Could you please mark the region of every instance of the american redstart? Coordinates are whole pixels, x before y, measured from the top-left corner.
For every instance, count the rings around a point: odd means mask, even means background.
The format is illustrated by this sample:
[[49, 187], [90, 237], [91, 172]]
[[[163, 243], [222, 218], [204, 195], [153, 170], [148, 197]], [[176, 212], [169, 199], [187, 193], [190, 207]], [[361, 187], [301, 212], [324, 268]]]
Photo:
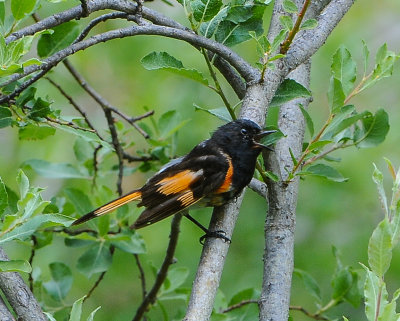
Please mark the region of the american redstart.
[[[144, 186], [112, 201], [102, 206], [74, 221], [73, 225], [77, 225], [96, 217], [104, 215], [131, 201], [139, 201], [138, 205], [146, 208], [130, 228], [137, 229], [147, 226], [186, 209], [194, 205], [203, 206], [221, 206], [237, 196], [251, 180], [254, 172], [257, 158], [263, 148], [269, 148], [258, 141], [275, 130], [264, 131], [254, 122], [246, 119], [240, 119], [228, 123], [218, 128], [213, 134], [211, 138], [200, 143], [191, 150], [187, 155], [171, 161], [146, 182]], [[193, 221], [211, 236], [221, 237], [225, 239], [220, 233], [210, 232], [187, 214], [189, 219]]]

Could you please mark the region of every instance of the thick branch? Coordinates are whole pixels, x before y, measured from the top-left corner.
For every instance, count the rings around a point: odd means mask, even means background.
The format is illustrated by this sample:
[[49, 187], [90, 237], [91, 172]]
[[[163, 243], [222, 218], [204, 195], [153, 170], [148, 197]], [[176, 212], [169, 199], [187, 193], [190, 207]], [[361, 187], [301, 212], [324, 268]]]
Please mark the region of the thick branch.
[[[303, 31], [297, 34], [296, 38], [285, 58], [275, 61], [275, 69], [268, 69], [265, 75], [264, 82], [249, 85], [246, 91], [240, 117], [250, 119], [261, 125], [265, 124], [265, 118], [267, 107], [279, 85], [289, 73], [312, 56], [315, 52], [324, 42], [332, 30], [351, 6], [354, 0], [338, 0], [330, 3], [319, 17], [319, 24], [317, 28], [307, 33]], [[223, 266], [224, 259], [220, 259], [220, 253], [224, 254], [228, 246], [221, 241], [208, 239], [203, 250], [198, 272], [194, 283], [187, 313], [185, 320], [208, 320], [214, 302], [208, 298], [214, 299], [219, 283], [219, 279]], [[266, 308], [261, 314], [262, 320], [287, 321], [288, 299], [290, 291], [290, 282], [293, 256], [288, 258], [289, 250], [280, 262], [278, 257], [270, 264], [276, 269], [285, 261], [289, 266], [288, 273], [283, 284], [278, 284], [278, 292], [271, 292], [275, 297], [273, 308], [269, 311], [274, 315], [265, 315]], [[275, 244], [269, 249], [276, 248], [277, 242], [283, 236], [285, 248], [291, 248], [292, 236], [294, 228], [294, 221], [291, 215], [295, 210], [297, 195], [297, 187], [294, 183], [290, 188], [286, 190], [286, 195], [291, 196], [293, 200], [285, 211], [289, 214], [288, 222], [278, 222], [275, 226], [273, 220], [268, 221], [266, 229], [274, 232], [274, 237], [268, 237], [267, 244]], [[231, 226], [235, 223], [240, 205], [240, 200], [214, 212], [212, 221], [210, 225], [210, 230], [219, 229], [231, 231]], [[269, 199], [275, 211], [274, 219], [279, 218], [284, 211], [279, 212], [279, 207], [285, 204], [286, 200], [283, 193], [269, 191], [275, 196]], [[284, 306], [275, 304], [279, 300], [278, 296], [284, 291]], [[294, 131], [296, 139], [302, 139], [298, 129]], [[260, 304], [266, 306], [265, 296], [263, 296]], [[265, 278], [264, 286], [268, 287], [268, 278]], [[269, 159], [277, 158], [274, 152]], [[296, 122], [303, 117], [301, 115], [296, 117]], [[274, 188], [283, 189], [278, 183]], [[208, 250], [211, 244], [213, 252]], [[316, 32], [317, 37], [310, 37]], [[301, 39], [305, 33], [306, 40]], [[285, 130], [286, 135], [291, 132]], [[286, 145], [285, 152], [289, 151]], [[286, 119], [285, 122], [292, 123]]]
[[[31, 291], [18, 272], [0, 272], [0, 287], [9, 303], [18, 317], [18, 320], [25, 321], [47, 321], [48, 319], [43, 313], [39, 305]], [[3, 248], [0, 247], [0, 260], [8, 261], [9, 259]]]
[[[182, 40], [199, 47], [203, 47], [219, 55], [232, 65], [246, 81], [253, 81], [259, 79], [260, 74], [258, 70], [254, 68], [246, 61], [233, 51], [227, 47], [213, 40], [200, 36], [188, 31], [162, 26], [148, 24], [143, 26], [133, 26], [121, 29], [109, 31], [89, 38], [78, 43], [73, 44], [44, 60], [42, 65], [32, 65], [25, 68], [23, 73], [11, 75], [6, 82], [0, 84], [1, 87], [24, 77], [34, 72], [41, 70], [46, 71], [57, 65], [61, 61], [67, 57], [79, 51], [84, 50], [96, 44], [114, 39], [140, 35], [157, 35]], [[0, 98], [0, 103], [3, 103], [16, 96], [11, 94]]]
[[[228, 250], [230, 244], [219, 238], [207, 238], [204, 245], [196, 276], [193, 285], [190, 300], [184, 321], [199, 321], [208, 320], [213, 308], [216, 292], [218, 288]], [[226, 233], [225, 236], [231, 239], [234, 228], [244, 193], [242, 193], [235, 201], [225, 206], [214, 209], [212, 218], [209, 229], [212, 231], [222, 230]]]

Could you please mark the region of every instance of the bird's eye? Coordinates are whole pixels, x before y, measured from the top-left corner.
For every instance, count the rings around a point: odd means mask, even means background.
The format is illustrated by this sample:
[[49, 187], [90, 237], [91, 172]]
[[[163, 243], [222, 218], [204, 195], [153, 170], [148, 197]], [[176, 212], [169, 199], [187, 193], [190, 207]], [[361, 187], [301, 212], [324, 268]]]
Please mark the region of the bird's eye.
[[248, 135], [247, 134], [247, 130], [243, 128], [242, 130], [241, 128], [241, 134], [244, 136]]

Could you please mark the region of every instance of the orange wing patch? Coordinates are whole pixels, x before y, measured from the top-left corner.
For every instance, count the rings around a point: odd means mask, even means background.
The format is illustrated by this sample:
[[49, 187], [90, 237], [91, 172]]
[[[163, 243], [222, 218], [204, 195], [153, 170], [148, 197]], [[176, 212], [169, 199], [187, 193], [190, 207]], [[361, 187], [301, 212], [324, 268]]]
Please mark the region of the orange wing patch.
[[195, 202], [192, 191], [191, 192], [190, 190], [186, 192], [176, 200], [180, 201], [183, 206], [186, 207], [194, 203]]
[[233, 171], [233, 167], [231, 159], [228, 155], [225, 155], [226, 159], [227, 158], [229, 166], [227, 172], [225, 176], [224, 182], [222, 184], [216, 191], [216, 193], [223, 193], [229, 191], [231, 187], [232, 181]]
[[97, 209], [93, 212], [94, 215], [99, 216], [103, 215], [121, 206], [130, 202], [131, 201], [138, 200], [141, 198], [141, 194], [140, 190], [135, 192], [131, 193], [115, 200]]
[[203, 171], [201, 170], [194, 172], [190, 170], [185, 170], [170, 177], [166, 177], [156, 184], [161, 186], [156, 190], [165, 195], [176, 194], [189, 189], [190, 185], [199, 179]]

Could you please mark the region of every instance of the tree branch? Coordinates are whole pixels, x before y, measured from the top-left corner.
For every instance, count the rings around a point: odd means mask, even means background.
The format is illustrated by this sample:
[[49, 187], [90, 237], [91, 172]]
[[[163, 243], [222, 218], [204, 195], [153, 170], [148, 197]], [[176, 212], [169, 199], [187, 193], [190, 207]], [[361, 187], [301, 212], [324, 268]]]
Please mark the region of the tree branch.
[[[328, 4], [324, 13], [320, 15], [318, 28], [308, 32], [302, 31], [297, 35], [296, 42], [292, 44], [285, 58], [275, 61], [275, 68], [268, 69], [265, 75], [264, 82], [248, 84], [241, 111], [240, 118], [250, 119], [264, 126], [267, 107], [272, 99], [279, 85], [291, 71], [307, 60], [324, 42], [332, 30], [351, 6], [354, 0], [337, 0]], [[207, 238], [201, 257], [198, 271], [193, 286], [185, 321], [207, 320], [212, 310], [214, 297], [217, 290], [226, 252], [229, 245]], [[240, 206], [241, 198], [221, 209], [215, 210], [210, 225], [210, 230], [223, 229], [229, 237], [237, 218]], [[285, 306], [275, 304], [277, 300], [274, 300], [273, 307], [268, 311], [272, 314], [265, 314], [268, 309], [264, 309], [260, 315], [261, 320], [286, 321], [289, 304], [287, 299], [290, 295], [290, 283], [291, 275], [285, 275], [285, 282], [277, 284], [278, 292], [271, 292], [271, 295], [275, 294], [277, 299], [280, 293], [285, 292], [283, 299]], [[273, 221], [267, 222], [267, 230], [273, 230], [276, 238], [268, 237], [267, 244], [273, 244], [280, 240], [280, 236], [284, 236], [285, 248], [291, 248], [292, 237], [294, 226], [293, 216], [289, 215], [287, 223], [274, 225]], [[283, 209], [280, 213], [278, 208], [287, 202], [285, 198], [272, 198], [273, 203], [270, 196], [270, 206], [276, 209], [274, 219], [284, 216]], [[289, 263], [289, 271], [291, 271], [293, 257], [288, 257], [289, 250], [280, 262], [278, 255], [270, 265], [276, 269], [284, 263]], [[291, 191], [296, 194], [292, 195], [293, 201], [287, 210], [288, 214], [294, 213], [297, 195], [297, 187], [294, 183], [287, 192], [289, 196]], [[294, 138], [301, 140], [301, 136], [297, 130]], [[266, 307], [266, 300], [264, 295], [260, 303]], [[270, 153], [272, 159], [277, 157], [276, 153]], [[316, 32], [319, 36], [314, 38], [310, 36]], [[296, 118], [295, 125], [302, 117], [301, 115]], [[263, 286], [268, 287], [268, 277]], [[282, 196], [282, 194], [270, 192], [277, 196]], [[333, 14], [332, 19], [326, 12]], [[291, 121], [287, 119], [285, 121], [290, 125]], [[286, 135], [291, 132], [285, 130]], [[286, 286], [289, 279], [289, 288]], [[278, 188], [284, 189], [284, 185]], [[212, 252], [208, 248], [212, 246]]]
[[[246, 61], [227, 47], [215, 41], [195, 34], [191, 32], [186, 31], [169, 27], [148, 24], [143, 26], [133, 26], [121, 29], [111, 31], [96, 35], [80, 42], [73, 44], [49, 57], [43, 61], [42, 65], [32, 65], [25, 68], [23, 73], [17, 73], [9, 76], [7, 81], [3, 82], [0, 86], [0, 88], [35, 72], [41, 70], [46, 72], [57, 65], [61, 61], [67, 57], [77, 52], [88, 48], [99, 43], [108, 41], [114, 39], [140, 35], [157, 35], [182, 40], [199, 47], [203, 47], [218, 54], [232, 65], [246, 81], [254, 81], [259, 79], [260, 74], [258, 70], [254, 68]], [[0, 103], [3, 103], [13, 98], [23, 90], [15, 91], [11, 94], [0, 97]]]
[[141, 320], [149, 305], [154, 303], [157, 298], [157, 294], [159, 290], [166, 278], [170, 265], [174, 263], [174, 256], [180, 231], [180, 224], [182, 217], [182, 213], [174, 214], [171, 224], [170, 240], [166, 251], [166, 255], [158, 273], [157, 274], [155, 282], [153, 286], [144, 298], [135, 315], [132, 321], [137, 321]]
[[[10, 304], [17, 316], [18, 320], [23, 321], [48, 321], [47, 317], [43, 313], [39, 304], [30, 290], [23, 280], [19, 273], [15, 272], [0, 272], [0, 287], [4, 294], [9, 304]], [[0, 260], [7, 261], [10, 260], [2, 247], [0, 247]]]

